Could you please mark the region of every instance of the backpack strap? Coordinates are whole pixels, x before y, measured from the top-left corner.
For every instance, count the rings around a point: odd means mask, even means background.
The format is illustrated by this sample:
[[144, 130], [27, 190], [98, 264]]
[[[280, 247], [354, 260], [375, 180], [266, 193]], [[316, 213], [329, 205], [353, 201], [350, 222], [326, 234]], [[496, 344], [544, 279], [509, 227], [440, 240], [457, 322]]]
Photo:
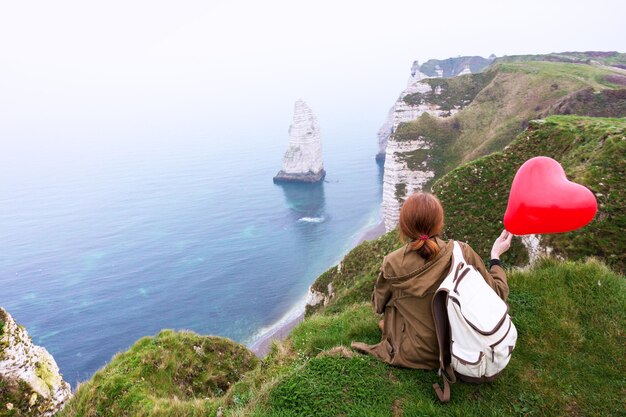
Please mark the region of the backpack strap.
[[[465, 259], [464, 258], [460, 244], [456, 241], [453, 241], [453, 248], [452, 269], [456, 269], [460, 263], [463, 263], [463, 267], [467, 265], [467, 263]], [[449, 271], [452, 272], [453, 270]]]
[[453, 243], [454, 248], [451, 263], [451, 268], [443, 282], [436, 292], [432, 300], [431, 309], [435, 327], [439, 350], [439, 374], [443, 380], [443, 391], [438, 383], [432, 385], [440, 401], [445, 403], [450, 401], [450, 384], [456, 383], [456, 376], [451, 365], [451, 358], [450, 347], [451, 343], [450, 330], [447, 314], [446, 306], [450, 285], [453, 278], [458, 272], [460, 264], [466, 264], [459, 245], [455, 240]]
[[447, 312], [445, 306], [447, 299], [448, 292], [445, 288], [437, 291], [432, 301], [432, 311], [435, 327], [439, 350], [439, 375], [443, 380], [443, 391], [438, 383], [433, 384], [434, 389], [441, 402], [448, 402], [450, 399], [450, 384], [456, 382], [456, 377], [451, 365], [450, 342], [450, 327], [448, 321]]

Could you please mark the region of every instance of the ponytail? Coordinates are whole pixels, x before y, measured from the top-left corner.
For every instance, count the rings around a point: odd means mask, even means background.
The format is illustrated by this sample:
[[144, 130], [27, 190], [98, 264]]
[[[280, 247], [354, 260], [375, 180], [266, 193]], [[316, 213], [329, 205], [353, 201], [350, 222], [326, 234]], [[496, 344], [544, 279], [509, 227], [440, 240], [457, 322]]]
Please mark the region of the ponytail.
[[428, 261], [432, 260], [439, 252], [440, 248], [434, 239], [442, 230], [444, 217], [442, 205], [434, 195], [422, 192], [419, 192], [412, 195], [406, 200], [401, 209], [399, 222], [401, 237], [404, 241], [410, 241], [409, 246], [411, 250], [415, 250], [421, 256]]
[[433, 236], [432, 238], [428, 236], [424, 235], [426, 238], [425, 240], [419, 239], [411, 242], [409, 246], [410, 246], [411, 250], [414, 250], [420, 254], [424, 259], [429, 260], [433, 258], [438, 254], [440, 249]]

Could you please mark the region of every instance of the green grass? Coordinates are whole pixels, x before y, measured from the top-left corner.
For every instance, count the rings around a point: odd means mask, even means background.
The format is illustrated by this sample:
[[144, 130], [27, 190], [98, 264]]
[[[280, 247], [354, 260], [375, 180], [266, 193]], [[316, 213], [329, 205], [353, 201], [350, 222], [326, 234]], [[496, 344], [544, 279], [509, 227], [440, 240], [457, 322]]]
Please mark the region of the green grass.
[[164, 330], [154, 337], [146, 337], [139, 340], [126, 352], [116, 355], [108, 365], [99, 371], [87, 382], [80, 385], [75, 395], [59, 416], [109, 416], [113, 417], [166, 416], [204, 416], [216, 413], [221, 398], [234, 382], [238, 381], [242, 374], [254, 368], [258, 362], [257, 358], [244, 347], [224, 338], [201, 336], [188, 331], [178, 332]]
[[[573, 259], [595, 256], [602, 258], [611, 266], [620, 271], [626, 270], [626, 237], [623, 232], [626, 228], [626, 215], [623, 209], [626, 205], [626, 188], [624, 180], [626, 172], [626, 119], [589, 118], [574, 116], [553, 116], [541, 121], [535, 122], [504, 151], [479, 159], [454, 170], [438, 181], [432, 188], [443, 204], [446, 214], [446, 237], [470, 242], [479, 254], [488, 254], [494, 238], [503, 227], [502, 220], [506, 207], [511, 183], [518, 168], [527, 160], [535, 156], [549, 156], [560, 162], [564, 168], [569, 179], [586, 186], [596, 194], [599, 210], [594, 221], [584, 228], [568, 233], [545, 235], [541, 243], [552, 247], [560, 255]], [[514, 265], [524, 265], [527, 261], [526, 249], [515, 239], [506, 261]]]
[[[332, 310], [324, 314], [317, 314], [312, 316], [295, 329], [290, 336], [292, 342], [295, 349], [302, 354], [311, 357], [315, 356], [325, 350], [338, 346], [350, 346], [351, 341], [357, 340], [372, 343], [378, 343], [380, 336], [377, 326], [377, 319], [372, 313], [370, 303], [361, 301], [350, 304], [335, 314], [329, 314]], [[372, 280], [368, 279], [368, 284], [370, 294]], [[361, 299], [366, 297], [357, 297]]]
[[[254, 393], [254, 401], [226, 404], [226, 416], [397, 416], [452, 416], [613, 415], [624, 408], [623, 392], [626, 351], [622, 342], [626, 325], [626, 291], [624, 279], [597, 261], [575, 262], [544, 260], [529, 270], [510, 273], [511, 296], [509, 300], [513, 319], [519, 331], [518, 344], [510, 364], [498, 380], [493, 383], [480, 385], [458, 383], [452, 386], [452, 402], [446, 405], [439, 404], [431, 386], [439, 380], [435, 372], [396, 368], [385, 364], [371, 357], [333, 346], [346, 346], [353, 340], [375, 343], [381, 336], [376, 324], [378, 317], [372, 313], [369, 303], [362, 294], [355, 298], [361, 300], [332, 313], [334, 302], [346, 302], [335, 298], [329, 307], [311, 316], [294, 330], [289, 340], [274, 346], [288, 346], [285, 365], [272, 368], [273, 359], [265, 365], [268, 371], [263, 376], [272, 381]], [[350, 282], [370, 276], [369, 264], [359, 272], [352, 270]], [[381, 240], [395, 240], [391, 234]], [[374, 280], [369, 277], [370, 289]], [[239, 385], [240, 398], [244, 396]]]
[[538, 55], [522, 55], [508, 56], [497, 58], [495, 62], [509, 62], [532, 61], [560, 62], [565, 63], [571, 63], [588, 64], [595, 62], [605, 65], [626, 65], [626, 54], [614, 51], [612, 52], [595, 52], [567, 52]]
[[589, 85], [597, 90], [608, 87], [611, 88], [615, 86], [606, 81], [605, 77], [613, 72], [609, 69], [592, 65], [573, 63], [531, 61], [527, 62], [500, 63], [500, 71], [514, 73], [521, 73], [537, 75], [544, 79], [558, 83], [558, 80], [576, 80]]

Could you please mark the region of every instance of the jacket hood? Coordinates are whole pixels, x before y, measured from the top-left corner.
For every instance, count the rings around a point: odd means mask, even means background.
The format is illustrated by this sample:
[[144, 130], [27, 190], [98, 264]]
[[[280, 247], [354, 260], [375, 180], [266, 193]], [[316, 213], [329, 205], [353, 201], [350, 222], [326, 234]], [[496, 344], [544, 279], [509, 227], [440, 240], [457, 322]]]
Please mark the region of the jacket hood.
[[[450, 269], [451, 258], [453, 250], [453, 241], [446, 242], [439, 238], [436, 238], [436, 242], [439, 246], [441, 250], [433, 260], [426, 262], [417, 252], [409, 250], [408, 244], [397, 250], [391, 253], [385, 258], [382, 269], [383, 277], [390, 283], [393, 288], [404, 292], [414, 296], [420, 297], [431, 290], [434, 291], [438, 286]], [[421, 279], [419, 278], [427, 277], [427, 279]]]

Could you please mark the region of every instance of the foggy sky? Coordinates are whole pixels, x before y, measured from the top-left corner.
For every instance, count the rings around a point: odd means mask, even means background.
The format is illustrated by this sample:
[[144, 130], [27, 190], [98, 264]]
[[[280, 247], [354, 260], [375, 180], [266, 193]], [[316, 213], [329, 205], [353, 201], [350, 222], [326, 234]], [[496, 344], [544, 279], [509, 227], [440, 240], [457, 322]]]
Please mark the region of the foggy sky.
[[429, 1], [169, 1], [111, 1], [60, 0], [0, 2], [0, 140], [3, 158], [17, 159], [36, 150], [43, 155], [83, 147], [103, 149], [138, 144], [193, 140], [218, 141], [225, 136], [255, 138], [276, 134], [285, 140], [295, 99], [304, 98], [317, 114], [323, 129], [339, 135], [352, 129], [369, 136], [374, 150], [376, 132], [406, 81], [412, 61], [465, 55], [507, 55], [566, 51], [607, 50], [626, 51], [625, 3], [620, 1]]

